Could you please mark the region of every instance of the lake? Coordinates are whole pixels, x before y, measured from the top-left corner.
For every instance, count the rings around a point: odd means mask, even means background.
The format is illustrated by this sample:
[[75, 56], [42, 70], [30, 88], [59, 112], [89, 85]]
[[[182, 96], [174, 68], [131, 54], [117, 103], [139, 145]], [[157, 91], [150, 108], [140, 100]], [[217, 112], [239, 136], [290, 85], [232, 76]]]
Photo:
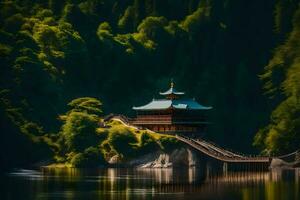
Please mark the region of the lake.
[[267, 172], [212, 172], [207, 169], [188, 168], [184, 169], [129, 169], [119, 168], [90, 170], [70, 169], [53, 169], [32, 170], [18, 169], [1, 177], [1, 200], [8, 199], [32, 200], [39, 199], [52, 200], [65, 199], [69, 200], [108, 199], [114, 200], [119, 199], [180, 199], [205, 199], [210, 200], [214, 199], [235, 200], [239, 199], [248, 200], [254, 199], [281, 200], [292, 200], [300, 199], [300, 188], [299, 184], [300, 174], [300, 169], [292, 170], [279, 170]]

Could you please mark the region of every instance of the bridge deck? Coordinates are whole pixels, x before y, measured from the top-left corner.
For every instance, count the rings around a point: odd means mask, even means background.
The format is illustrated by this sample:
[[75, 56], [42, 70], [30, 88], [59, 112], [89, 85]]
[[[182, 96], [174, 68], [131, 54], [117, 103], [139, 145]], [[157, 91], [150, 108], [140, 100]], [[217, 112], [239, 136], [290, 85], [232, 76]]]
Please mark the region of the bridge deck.
[[215, 146], [202, 140], [198, 140], [176, 135], [176, 138], [181, 141], [198, 150], [210, 157], [215, 158], [215, 159], [223, 162], [234, 163], [269, 163], [270, 161], [269, 157], [255, 157], [243, 156]]

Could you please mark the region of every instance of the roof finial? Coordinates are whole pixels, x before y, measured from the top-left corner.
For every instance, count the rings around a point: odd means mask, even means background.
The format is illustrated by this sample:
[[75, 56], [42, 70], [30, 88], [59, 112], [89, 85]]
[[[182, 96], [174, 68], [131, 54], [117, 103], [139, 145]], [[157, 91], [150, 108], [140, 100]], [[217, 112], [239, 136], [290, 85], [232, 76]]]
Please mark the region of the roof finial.
[[175, 87], [174, 86], [173, 77], [171, 80], [171, 88]]

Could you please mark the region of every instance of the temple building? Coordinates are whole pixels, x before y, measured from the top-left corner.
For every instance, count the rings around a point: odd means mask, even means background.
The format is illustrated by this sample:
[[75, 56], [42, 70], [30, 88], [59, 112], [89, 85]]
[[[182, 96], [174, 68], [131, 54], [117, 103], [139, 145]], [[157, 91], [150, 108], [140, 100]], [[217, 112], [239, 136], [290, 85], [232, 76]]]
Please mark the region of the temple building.
[[154, 99], [149, 103], [145, 105], [137, 107], [132, 107], [136, 112], [136, 118], [132, 121], [133, 125], [140, 127], [145, 128], [152, 130], [156, 132], [165, 133], [188, 133], [193, 135], [196, 133], [203, 133], [208, 123], [206, 119], [206, 112], [212, 109], [212, 107], [207, 107], [200, 104], [194, 99], [185, 98], [185, 93], [177, 91], [174, 87], [174, 83], [172, 81], [171, 84], [170, 89], [164, 92], [159, 93], [165, 98], [159, 99]]

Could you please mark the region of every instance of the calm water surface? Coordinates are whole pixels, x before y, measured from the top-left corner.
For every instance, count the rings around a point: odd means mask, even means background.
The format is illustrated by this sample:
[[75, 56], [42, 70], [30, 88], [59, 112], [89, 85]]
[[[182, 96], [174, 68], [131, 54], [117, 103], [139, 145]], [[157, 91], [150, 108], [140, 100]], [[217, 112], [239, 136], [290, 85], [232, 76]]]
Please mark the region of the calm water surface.
[[17, 170], [1, 177], [0, 199], [41, 200], [54, 200], [65, 199], [69, 200], [108, 199], [168, 199], [172, 200], [181, 199], [206, 199], [210, 200], [214, 199], [235, 200], [239, 199], [248, 200], [252, 199], [283, 200], [300, 200], [300, 188], [299, 184], [300, 174], [300, 169], [294, 170], [263, 172], [241, 172], [213, 173], [208, 170], [202, 170], [194, 168], [187, 169], [108, 169], [90, 170], [68, 169]]

